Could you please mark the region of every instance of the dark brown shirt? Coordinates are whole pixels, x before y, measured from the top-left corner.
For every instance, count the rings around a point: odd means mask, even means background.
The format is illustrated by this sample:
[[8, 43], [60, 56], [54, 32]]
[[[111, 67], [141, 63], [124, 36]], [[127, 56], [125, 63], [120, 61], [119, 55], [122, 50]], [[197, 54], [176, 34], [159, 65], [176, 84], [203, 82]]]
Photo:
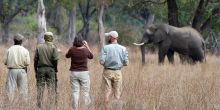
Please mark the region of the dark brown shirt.
[[91, 59], [93, 58], [93, 54], [86, 48], [77, 48], [73, 46], [73, 47], [70, 48], [66, 55], [66, 58], [71, 58], [71, 62], [70, 71], [88, 71], [87, 63], [87, 59]]

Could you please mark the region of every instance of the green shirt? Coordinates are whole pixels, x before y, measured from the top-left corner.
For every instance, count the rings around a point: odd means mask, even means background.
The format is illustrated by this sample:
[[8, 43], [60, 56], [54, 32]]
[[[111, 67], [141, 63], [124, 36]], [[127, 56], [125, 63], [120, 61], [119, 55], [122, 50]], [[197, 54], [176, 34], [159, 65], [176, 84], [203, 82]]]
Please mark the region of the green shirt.
[[43, 44], [39, 44], [36, 49], [34, 61], [36, 61], [38, 65], [36, 66], [39, 67], [54, 67], [53, 65], [53, 61], [60, 59], [58, 57], [58, 51], [56, 47], [53, 43], [49, 42], [47, 42]]

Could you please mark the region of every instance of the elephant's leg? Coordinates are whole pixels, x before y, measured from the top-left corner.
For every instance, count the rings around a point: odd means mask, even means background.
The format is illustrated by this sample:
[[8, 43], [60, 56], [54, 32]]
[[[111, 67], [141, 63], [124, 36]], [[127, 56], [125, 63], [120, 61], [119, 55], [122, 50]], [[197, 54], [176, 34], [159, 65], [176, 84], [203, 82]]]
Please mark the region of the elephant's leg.
[[204, 53], [202, 49], [196, 49], [198, 48], [194, 49], [191, 49], [191, 51], [190, 58], [191, 58], [193, 63], [195, 63], [199, 61], [202, 62], [204, 57]]
[[159, 51], [159, 63], [163, 63], [166, 55], [168, 51], [168, 49], [166, 48], [160, 48]]
[[165, 58], [166, 53], [165, 55], [164, 53], [159, 51], [159, 63], [163, 63]]
[[174, 51], [172, 50], [168, 50], [167, 57], [169, 61], [169, 62], [173, 64], [174, 62]]
[[167, 55], [168, 51], [170, 47], [170, 43], [172, 43], [168, 40], [164, 41], [159, 44], [159, 63], [163, 63], [166, 55]]

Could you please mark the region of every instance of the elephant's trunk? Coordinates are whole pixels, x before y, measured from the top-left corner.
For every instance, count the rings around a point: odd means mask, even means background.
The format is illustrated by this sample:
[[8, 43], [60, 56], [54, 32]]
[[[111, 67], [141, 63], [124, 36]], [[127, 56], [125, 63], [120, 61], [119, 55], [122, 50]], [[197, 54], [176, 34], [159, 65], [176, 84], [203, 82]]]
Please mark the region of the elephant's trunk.
[[142, 61], [142, 64], [145, 64], [145, 45], [141, 45], [140, 49], [141, 47], [141, 51]]

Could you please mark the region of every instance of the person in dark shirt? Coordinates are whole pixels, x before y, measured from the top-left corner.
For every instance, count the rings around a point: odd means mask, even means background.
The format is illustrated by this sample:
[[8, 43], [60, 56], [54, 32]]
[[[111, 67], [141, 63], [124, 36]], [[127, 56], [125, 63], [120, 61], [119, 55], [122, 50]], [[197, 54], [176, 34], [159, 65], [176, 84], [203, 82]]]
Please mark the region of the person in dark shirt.
[[92, 54], [90, 49], [86, 41], [83, 40], [82, 37], [76, 37], [74, 40], [73, 46], [69, 49], [66, 55], [66, 58], [71, 58], [71, 65], [69, 70], [71, 71], [70, 76], [70, 80], [71, 86], [73, 93], [73, 103], [72, 101], [73, 108], [74, 110], [78, 110], [80, 90], [80, 86], [81, 86], [83, 93], [84, 102], [87, 107], [91, 102], [90, 95], [89, 96], [90, 86], [90, 78], [87, 63], [88, 63], [87, 59], [91, 59], [93, 58], [93, 54]]
[[34, 67], [36, 75], [37, 91], [37, 104], [40, 109], [42, 106], [44, 89], [47, 84], [49, 95], [48, 97], [51, 104], [50, 103], [50, 108], [53, 102], [57, 103], [57, 95], [58, 97], [57, 88], [57, 74], [58, 70], [57, 68], [59, 57], [58, 49], [54, 44], [53, 42], [54, 36], [52, 32], [45, 32], [44, 37], [45, 43], [39, 44], [37, 45], [34, 58]]

